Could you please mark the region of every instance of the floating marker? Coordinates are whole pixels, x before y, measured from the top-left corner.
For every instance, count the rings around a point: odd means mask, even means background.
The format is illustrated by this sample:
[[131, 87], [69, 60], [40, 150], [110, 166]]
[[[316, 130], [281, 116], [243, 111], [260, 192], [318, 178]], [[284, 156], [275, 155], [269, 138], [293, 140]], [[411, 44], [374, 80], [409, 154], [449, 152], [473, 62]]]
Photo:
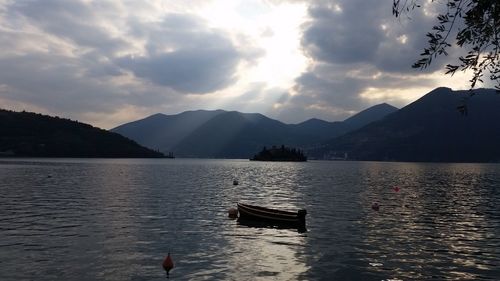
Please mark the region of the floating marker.
[[234, 208], [230, 208], [228, 211], [228, 217], [231, 218], [237, 218], [238, 216], [238, 209]]
[[174, 264], [172, 259], [170, 255], [170, 253], [168, 253], [168, 254], [165, 258], [162, 264], [162, 265], [166, 272], [166, 277], [169, 278], [169, 271], [174, 268]]
[[233, 180], [233, 185], [238, 185], [239, 184], [238, 180]]
[[379, 204], [375, 202], [375, 203], [372, 204], [372, 209], [376, 211], [378, 211], [380, 207], [380, 205]]
[[394, 191], [397, 192], [401, 191], [400, 190], [400, 189], [397, 185], [395, 188], [394, 186]]

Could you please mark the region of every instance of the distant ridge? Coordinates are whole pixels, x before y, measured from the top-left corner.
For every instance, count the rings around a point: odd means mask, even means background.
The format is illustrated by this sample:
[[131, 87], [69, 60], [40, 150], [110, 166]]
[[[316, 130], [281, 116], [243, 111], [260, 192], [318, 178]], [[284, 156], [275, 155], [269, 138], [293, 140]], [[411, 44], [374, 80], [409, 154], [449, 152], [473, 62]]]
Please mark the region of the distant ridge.
[[90, 125], [62, 118], [27, 112], [17, 112], [0, 109], [0, 156], [17, 157], [77, 157], [142, 158], [163, 157], [163, 154], [138, 145], [137, 143], [118, 134], [94, 127]]
[[448, 88], [437, 88], [416, 101], [381, 120], [368, 125], [360, 129], [346, 134], [328, 142], [323, 146], [307, 152], [318, 158], [327, 158], [331, 155], [347, 155], [347, 159], [356, 160], [430, 162], [500, 162], [500, 95], [491, 89], [479, 89], [472, 92], [466, 91], [453, 91]]
[[111, 130], [136, 141], [142, 145], [167, 153], [171, 151], [178, 157], [225, 158], [242, 158], [247, 159], [251, 157], [265, 146], [282, 145], [296, 147], [302, 149], [313, 146], [380, 119], [398, 109], [388, 105], [382, 105], [380, 109], [371, 110], [369, 114], [349, 122], [329, 122], [317, 119], [311, 119], [298, 124], [286, 124], [257, 113], [243, 113], [235, 111], [225, 111], [221, 110], [209, 111], [204, 110], [188, 111], [174, 115], [155, 114], [146, 118], [119, 126]]
[[[124, 124], [110, 130], [111, 131], [120, 134], [137, 142], [142, 145], [156, 150], [156, 148], [165, 153], [172, 152], [175, 147], [180, 144], [182, 140], [200, 127], [206, 122], [216, 116], [225, 112], [221, 110], [210, 111], [204, 110], [198, 110], [194, 111], [188, 111], [174, 115], [167, 115], [159, 113], [139, 120]], [[176, 157], [180, 155], [175, 153]]]
[[355, 130], [380, 119], [380, 116], [386, 117], [388, 115], [397, 111], [399, 109], [395, 107], [386, 103], [382, 103], [371, 107], [343, 121], [343, 123], [349, 126]]

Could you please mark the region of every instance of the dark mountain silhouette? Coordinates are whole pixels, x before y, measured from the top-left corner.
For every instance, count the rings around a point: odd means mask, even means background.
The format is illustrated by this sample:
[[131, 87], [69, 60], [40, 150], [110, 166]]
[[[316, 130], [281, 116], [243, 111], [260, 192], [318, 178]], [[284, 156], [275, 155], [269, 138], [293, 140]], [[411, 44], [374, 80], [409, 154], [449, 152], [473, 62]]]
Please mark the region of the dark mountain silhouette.
[[[173, 151], [177, 157], [230, 158], [249, 158], [265, 146], [271, 147], [275, 145], [287, 145], [300, 148], [308, 147], [333, 138], [364, 125], [362, 121], [351, 124], [343, 124], [343, 122], [331, 122], [315, 119], [311, 119], [302, 123], [289, 125], [256, 113], [242, 113], [234, 111], [227, 112], [222, 110], [212, 111], [198, 110], [200, 111], [190, 111], [175, 115], [156, 114], [146, 118], [119, 126], [111, 130], [136, 141], [145, 146], [165, 152]], [[373, 121], [384, 117], [388, 112], [380, 111], [371, 115]], [[365, 122], [369, 122], [369, 118], [364, 118]]]
[[453, 91], [447, 88], [437, 88], [413, 103], [379, 121], [330, 141], [325, 146], [307, 152], [319, 158], [331, 155], [342, 155], [346, 152], [349, 159], [360, 160], [426, 161], [431, 162], [500, 162], [500, 95], [496, 94], [494, 90], [483, 89], [475, 90], [473, 97], [469, 91]]
[[344, 134], [349, 131], [355, 129], [348, 126], [342, 122], [330, 122], [314, 118], [298, 124], [292, 124], [288, 125], [290, 129], [298, 135], [301, 136], [300, 139], [296, 139], [296, 144], [303, 146], [308, 146], [316, 144]]
[[128, 157], [132, 158], [143, 157], [163, 157], [163, 154], [146, 148], [139, 145], [135, 142], [120, 135], [85, 124], [57, 117], [52, 117], [35, 113], [0, 110], [0, 156], [21, 157]]
[[360, 128], [364, 126], [380, 119], [394, 112], [398, 111], [398, 108], [395, 107], [386, 103], [384, 103], [377, 105], [373, 106], [343, 121], [346, 126], [348, 126], [354, 130]]
[[[297, 144], [305, 145], [307, 146], [312, 144], [314, 145], [344, 134], [351, 131], [358, 129], [368, 124], [381, 119], [390, 114], [397, 111], [399, 109], [385, 103], [382, 104], [376, 105], [364, 110], [341, 122], [329, 122], [314, 118], [298, 124], [288, 125], [297, 133], [305, 137]], [[314, 139], [314, 143], [310, 141]]]

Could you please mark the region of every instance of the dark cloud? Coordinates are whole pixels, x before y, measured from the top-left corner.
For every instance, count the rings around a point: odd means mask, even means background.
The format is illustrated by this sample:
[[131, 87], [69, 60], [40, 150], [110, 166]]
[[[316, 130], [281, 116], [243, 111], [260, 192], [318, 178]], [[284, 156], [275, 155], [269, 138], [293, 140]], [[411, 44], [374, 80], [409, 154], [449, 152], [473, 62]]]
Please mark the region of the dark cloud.
[[201, 19], [192, 15], [170, 13], [164, 16], [162, 20], [157, 22], [141, 22], [135, 23], [133, 33], [139, 34], [147, 41], [146, 48], [150, 54], [163, 53], [166, 48], [173, 49], [200, 49], [203, 47], [213, 48], [221, 46], [228, 47], [234, 47], [231, 42], [223, 32], [219, 30], [215, 30], [207, 27], [205, 22]]
[[[306, 53], [312, 58], [317, 61], [334, 64], [370, 63], [382, 71], [411, 72], [411, 66], [423, 49], [427, 41], [425, 35], [427, 31], [431, 29], [434, 22], [434, 17], [425, 16], [420, 8], [412, 12], [412, 19], [397, 20], [391, 13], [391, 1], [359, 0], [346, 0], [335, 2], [336, 4], [322, 2], [311, 5], [309, 9], [310, 21], [304, 25], [304, 34], [302, 40], [302, 45]], [[437, 68], [443, 66], [438, 61], [427, 71], [433, 71]]]
[[[435, 16], [425, 16], [423, 8], [411, 11], [411, 19], [404, 16], [398, 20], [393, 16], [391, 10], [392, 1], [366, 0], [342, 0], [338, 1], [307, 1], [309, 19], [303, 26], [303, 35], [301, 43], [305, 54], [311, 59], [308, 70], [295, 80], [294, 95], [290, 95], [284, 105], [281, 116], [286, 119], [295, 119], [291, 116], [328, 116], [327, 120], [339, 120], [376, 103], [384, 102], [384, 100], [367, 97], [366, 92], [370, 89], [388, 90], [393, 89], [430, 88], [436, 87], [435, 80], [420, 74], [430, 74], [443, 68], [451, 60], [446, 57], [438, 59], [428, 68], [423, 71], [414, 70], [411, 66], [418, 58], [427, 43], [426, 33], [431, 30], [435, 22]], [[396, 106], [403, 106], [406, 100], [402, 95], [399, 100], [395, 97]], [[451, 54], [455, 54], [455, 49], [450, 49]]]
[[224, 88], [234, 81], [234, 72], [239, 60], [239, 54], [233, 49], [216, 48], [216, 49], [206, 48], [208, 49], [183, 49], [167, 53], [137, 58], [127, 57], [118, 59], [117, 63], [124, 68], [130, 70], [138, 77], [145, 78], [157, 84], [170, 87], [180, 92], [201, 94], [208, 93]]
[[194, 17], [176, 14], [169, 14], [159, 23], [136, 24], [131, 32], [141, 36], [147, 40], [146, 54], [138, 57], [127, 56], [116, 59], [118, 65], [133, 72], [136, 76], [150, 81], [159, 85], [166, 86], [182, 93], [204, 94], [225, 88], [235, 81], [236, 68], [241, 60], [251, 59], [245, 53], [239, 50], [223, 32], [209, 28], [199, 19]]
[[[360, 9], [351, 3], [357, 1], [346, 1], [338, 6], [327, 4], [314, 5], [309, 8], [309, 13], [311, 20], [306, 26], [302, 40], [302, 44], [309, 55], [318, 60], [333, 63], [353, 63], [363, 61], [372, 60], [381, 41], [382, 34], [378, 20], [372, 17], [365, 17], [366, 9]], [[356, 16], [354, 21], [353, 18], [354, 14]]]
[[338, 79], [340, 80], [322, 78], [312, 72], [304, 74], [297, 79], [297, 86], [296, 91], [301, 94], [296, 96], [292, 99], [292, 103], [297, 103], [324, 104], [333, 105], [351, 110], [354, 108], [358, 108], [363, 104], [357, 95], [364, 86], [361, 80], [350, 78]]

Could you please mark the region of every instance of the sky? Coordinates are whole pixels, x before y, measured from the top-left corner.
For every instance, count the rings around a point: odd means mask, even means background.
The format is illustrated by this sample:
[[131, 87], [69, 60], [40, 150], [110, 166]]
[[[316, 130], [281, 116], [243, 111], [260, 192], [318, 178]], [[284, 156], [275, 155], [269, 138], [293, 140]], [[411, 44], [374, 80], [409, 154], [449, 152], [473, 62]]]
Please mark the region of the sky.
[[31, 111], [68, 118], [107, 129], [157, 113], [175, 114], [188, 110], [204, 109], [209, 110], [220, 109], [262, 114], [286, 123], [298, 123], [311, 118], [318, 118], [329, 121], [340, 121], [370, 106], [385, 102], [401, 108], [437, 87], [443, 86], [455, 89], [468, 89], [468, 74], [444, 75], [444, 66], [454, 60], [459, 50], [452, 48], [449, 56], [436, 59], [431, 67], [421, 72], [410, 67], [426, 45], [426, 34], [433, 26], [439, 5], [424, 1], [423, 7], [397, 19], [392, 14], [392, 0], [341, 0], [337, 1], [263, 0], [147, 0], [0, 0], [0, 108]]

